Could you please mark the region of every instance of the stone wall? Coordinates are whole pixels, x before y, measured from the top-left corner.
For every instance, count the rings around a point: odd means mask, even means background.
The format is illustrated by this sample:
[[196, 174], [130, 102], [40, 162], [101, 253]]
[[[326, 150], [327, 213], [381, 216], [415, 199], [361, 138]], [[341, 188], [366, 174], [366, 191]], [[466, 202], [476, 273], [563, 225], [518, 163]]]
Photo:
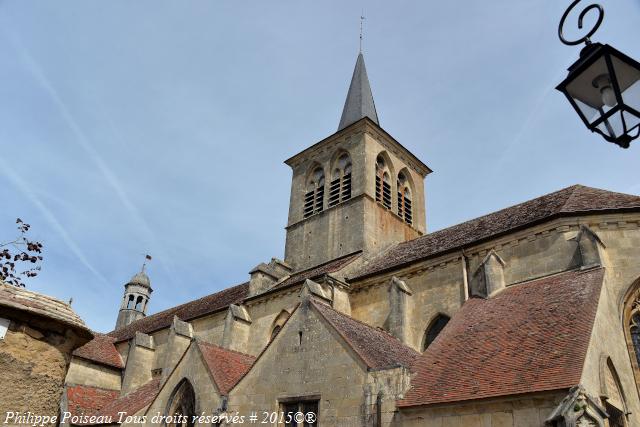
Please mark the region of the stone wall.
[[567, 392], [540, 394], [516, 398], [508, 398], [480, 401], [451, 405], [443, 405], [412, 410], [402, 410], [399, 419], [398, 425], [404, 427], [546, 427], [545, 420], [562, 400]]
[[[64, 381], [72, 351], [86, 341], [78, 338], [70, 329], [58, 328], [53, 324], [48, 328], [25, 321], [10, 317], [11, 322], [4, 339], [0, 341], [0, 372], [2, 376], [2, 398], [0, 398], [0, 415], [3, 422], [6, 412], [25, 412], [46, 416], [58, 416]], [[2, 316], [6, 315], [3, 308]]]
[[120, 390], [121, 386], [121, 370], [116, 368], [98, 364], [77, 357], [73, 357], [68, 370], [66, 378], [66, 384], [78, 384], [102, 388], [112, 390]]
[[229, 399], [229, 413], [249, 414], [253, 411], [281, 411], [281, 402], [287, 399], [308, 398], [319, 400], [319, 425], [348, 426], [362, 425], [365, 415], [365, 392], [367, 388], [367, 369], [336, 333], [324, 324], [324, 320], [308, 306], [301, 306], [294, 314], [282, 331], [252, 369], [231, 392]]

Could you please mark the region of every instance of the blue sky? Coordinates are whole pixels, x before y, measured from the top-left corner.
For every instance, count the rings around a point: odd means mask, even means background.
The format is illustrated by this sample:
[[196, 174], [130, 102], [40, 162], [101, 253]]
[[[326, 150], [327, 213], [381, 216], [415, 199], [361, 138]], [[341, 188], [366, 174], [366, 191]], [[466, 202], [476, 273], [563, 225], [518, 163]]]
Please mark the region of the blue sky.
[[[509, 0], [453, 2], [308, 0], [258, 1], [0, 0], [0, 241], [14, 237], [16, 216], [32, 224], [32, 235], [46, 245], [41, 275], [27, 284], [31, 289], [73, 301], [73, 307], [94, 330], [112, 330], [125, 283], [140, 267], [145, 252], [155, 257], [148, 269], [154, 289], [149, 311], [155, 312], [247, 280], [249, 270], [263, 260], [283, 256], [291, 172], [281, 161], [336, 131], [358, 49], [359, 16], [365, 8], [365, 57], [381, 125], [435, 171], [426, 181], [428, 230], [436, 230], [577, 183], [628, 193], [640, 194], [639, 141], [628, 150], [619, 149], [586, 130], [564, 98], [555, 89], [580, 50], [559, 43], [556, 24], [569, 2]], [[640, 58], [640, 1], [603, 0], [606, 18], [594, 40], [610, 43], [636, 59]]]

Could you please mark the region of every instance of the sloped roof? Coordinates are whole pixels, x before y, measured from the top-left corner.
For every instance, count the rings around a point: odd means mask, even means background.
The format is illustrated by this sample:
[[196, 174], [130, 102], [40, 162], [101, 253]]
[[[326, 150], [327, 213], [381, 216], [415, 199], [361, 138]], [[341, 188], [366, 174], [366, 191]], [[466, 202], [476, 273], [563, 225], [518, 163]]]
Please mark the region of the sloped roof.
[[58, 299], [39, 293], [27, 290], [23, 288], [9, 285], [0, 281], [0, 306], [6, 307], [48, 320], [53, 320], [66, 325], [74, 329], [79, 332], [84, 336], [92, 337], [93, 334], [78, 315], [74, 312], [70, 305]]
[[92, 415], [119, 396], [119, 391], [81, 385], [75, 385], [66, 387], [67, 405], [68, 410], [73, 416]]
[[404, 399], [398, 402], [399, 407], [417, 406], [544, 391], [567, 389], [579, 383], [597, 309], [604, 273], [602, 268], [583, 271], [571, 271], [508, 287], [490, 299], [469, 299], [416, 362], [414, 368], [417, 373], [412, 382], [412, 387]]
[[411, 368], [413, 364], [420, 354], [406, 345], [385, 331], [371, 326], [335, 310], [329, 306], [311, 299], [311, 303], [323, 317], [338, 333], [371, 369], [382, 369], [400, 366]]
[[150, 333], [170, 326], [175, 315], [181, 320], [186, 321], [224, 309], [231, 304], [239, 304], [245, 299], [248, 293], [248, 283], [244, 283], [181, 305], [180, 305], [146, 317], [133, 322], [125, 327], [112, 331], [108, 335], [114, 338], [116, 343], [127, 340], [135, 336], [135, 332]]
[[73, 356], [79, 357], [85, 359], [105, 365], [121, 369], [124, 368], [124, 364], [120, 354], [114, 346], [115, 339], [110, 336], [102, 334], [96, 334], [94, 338], [86, 344], [80, 347], [73, 352]]
[[599, 213], [617, 211], [640, 210], [640, 197], [582, 186], [576, 185], [537, 198], [454, 226], [422, 236], [410, 241], [401, 243], [373, 260], [354, 275], [352, 279], [360, 279], [380, 272], [399, 267], [488, 239], [496, 237], [555, 217], [572, 215], [580, 213]]
[[218, 389], [222, 395], [227, 395], [235, 385], [249, 370], [255, 361], [255, 357], [250, 355], [223, 348], [213, 344], [198, 341], [197, 345], [210, 372]]
[[312, 280], [327, 274], [333, 273], [338, 271], [345, 267], [352, 262], [356, 260], [363, 253], [359, 251], [341, 257], [293, 274], [282, 282], [277, 284], [273, 289], [280, 289], [289, 286], [301, 283], [308, 279]]
[[104, 406], [93, 415], [97, 417], [111, 417], [112, 420], [117, 421], [119, 418], [119, 413], [124, 413], [128, 415], [133, 415], [149, 405], [159, 392], [161, 379], [158, 377], [141, 386], [137, 389], [127, 394], [112, 401]]

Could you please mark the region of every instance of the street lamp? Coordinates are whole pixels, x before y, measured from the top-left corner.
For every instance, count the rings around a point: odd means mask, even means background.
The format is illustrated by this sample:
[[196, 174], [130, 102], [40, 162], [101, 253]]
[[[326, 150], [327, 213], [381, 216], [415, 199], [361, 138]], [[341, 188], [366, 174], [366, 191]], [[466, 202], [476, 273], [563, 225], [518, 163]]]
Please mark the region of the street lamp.
[[557, 87], [567, 98], [587, 127], [592, 131], [601, 134], [606, 140], [628, 149], [630, 142], [640, 136], [640, 63], [607, 44], [592, 43], [590, 37], [597, 31], [604, 17], [604, 10], [601, 5], [593, 4], [584, 9], [579, 16], [578, 27], [582, 29], [584, 16], [592, 10], [598, 10], [598, 19], [594, 27], [583, 37], [577, 40], [567, 40], [563, 34], [563, 27], [566, 19], [570, 12], [581, 0], [575, 0], [564, 13], [559, 25], [558, 34], [561, 41], [567, 45], [577, 45], [584, 42], [586, 45], [580, 53], [580, 58], [568, 68], [569, 74]]

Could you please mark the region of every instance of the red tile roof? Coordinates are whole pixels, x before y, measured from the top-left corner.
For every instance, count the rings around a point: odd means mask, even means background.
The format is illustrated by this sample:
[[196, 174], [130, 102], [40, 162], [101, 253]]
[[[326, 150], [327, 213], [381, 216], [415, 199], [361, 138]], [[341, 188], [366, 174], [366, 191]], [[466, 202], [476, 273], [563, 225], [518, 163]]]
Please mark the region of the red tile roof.
[[120, 369], [125, 367], [120, 354], [115, 347], [114, 343], [115, 339], [107, 335], [101, 334], [96, 334], [93, 340], [90, 341], [86, 344], [73, 352], [73, 356], [79, 357], [91, 361]]
[[179, 320], [188, 321], [226, 308], [231, 304], [239, 304], [245, 299], [248, 293], [248, 283], [244, 283], [204, 297], [160, 312], [135, 321], [124, 327], [111, 332], [107, 334], [114, 338], [116, 342], [124, 341], [134, 337], [136, 332], [150, 333], [170, 326], [174, 316], [178, 316]]
[[411, 368], [413, 364], [420, 354], [406, 345], [385, 331], [369, 325], [337, 311], [325, 304], [312, 300], [311, 303], [318, 311], [346, 342], [360, 357], [370, 369], [383, 369], [400, 366]]
[[202, 342], [198, 342], [198, 346], [218, 389], [222, 395], [228, 395], [229, 392], [235, 385], [249, 370], [255, 361], [255, 357], [250, 355], [230, 350], [211, 344]]
[[92, 415], [119, 396], [119, 391], [113, 390], [109, 390], [96, 387], [77, 385], [72, 386], [67, 386], [66, 390], [68, 411], [74, 416]]
[[417, 374], [411, 382], [412, 387], [404, 399], [398, 402], [399, 407], [425, 405], [569, 388], [579, 383], [591, 335], [605, 270], [600, 268], [586, 271], [572, 271], [508, 287], [490, 299], [472, 299], [468, 300], [414, 365]]
[[336, 272], [342, 269], [361, 256], [361, 251], [346, 255], [316, 266], [293, 274], [282, 282], [277, 284], [273, 289], [277, 289], [301, 283], [308, 279], [312, 280], [328, 274]]
[[160, 387], [160, 378], [158, 377], [141, 386], [136, 390], [114, 400], [104, 406], [93, 415], [97, 417], [110, 417], [115, 423], [120, 417], [119, 413], [124, 413], [127, 415], [133, 415], [148, 406], [155, 398], [159, 391]]
[[359, 279], [454, 250], [511, 232], [521, 228], [545, 221], [556, 217], [587, 213], [598, 213], [618, 211], [640, 211], [640, 197], [592, 188], [579, 185], [575, 185], [505, 209], [399, 244], [373, 260], [354, 275], [353, 279]]

